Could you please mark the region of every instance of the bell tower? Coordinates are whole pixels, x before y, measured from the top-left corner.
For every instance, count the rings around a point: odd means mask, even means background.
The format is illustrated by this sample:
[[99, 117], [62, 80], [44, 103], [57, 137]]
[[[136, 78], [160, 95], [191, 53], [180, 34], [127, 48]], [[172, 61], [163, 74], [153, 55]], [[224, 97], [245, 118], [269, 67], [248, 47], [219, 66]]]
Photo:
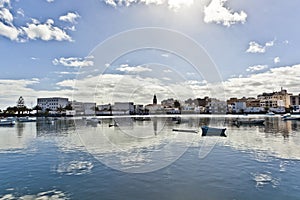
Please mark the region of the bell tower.
[[157, 105], [157, 98], [155, 94], [154, 93], [153, 101], [153, 105]]

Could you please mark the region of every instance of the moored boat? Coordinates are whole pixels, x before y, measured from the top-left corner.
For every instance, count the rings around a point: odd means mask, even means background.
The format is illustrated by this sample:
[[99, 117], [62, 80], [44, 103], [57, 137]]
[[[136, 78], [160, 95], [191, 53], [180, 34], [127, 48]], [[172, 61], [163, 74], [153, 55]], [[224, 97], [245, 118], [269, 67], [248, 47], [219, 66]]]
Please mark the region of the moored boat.
[[27, 117], [20, 117], [17, 119], [19, 123], [20, 122], [35, 122], [36, 120], [36, 118], [35, 117], [31, 117], [25, 116]]
[[265, 119], [237, 119], [233, 121], [233, 125], [239, 126], [242, 125], [263, 125], [265, 121]]
[[287, 117], [283, 118], [284, 121], [291, 120], [295, 120], [300, 121], [300, 117], [295, 117], [289, 116], [291, 117]]
[[226, 128], [215, 128], [206, 126], [202, 126], [201, 128], [202, 132], [202, 136], [218, 136], [227, 137], [226, 133], [225, 135]]
[[15, 121], [10, 119], [4, 118], [5, 119], [0, 119], [0, 126], [11, 126], [15, 125]]

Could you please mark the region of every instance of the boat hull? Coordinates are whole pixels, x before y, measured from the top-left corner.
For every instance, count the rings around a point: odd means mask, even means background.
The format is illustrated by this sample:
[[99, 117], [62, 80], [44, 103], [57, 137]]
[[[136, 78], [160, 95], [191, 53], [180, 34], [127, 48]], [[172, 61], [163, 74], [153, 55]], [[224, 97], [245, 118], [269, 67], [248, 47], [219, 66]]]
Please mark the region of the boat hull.
[[225, 135], [226, 128], [215, 128], [204, 126], [201, 127], [202, 132], [202, 136], [218, 136], [227, 137], [226, 133]]

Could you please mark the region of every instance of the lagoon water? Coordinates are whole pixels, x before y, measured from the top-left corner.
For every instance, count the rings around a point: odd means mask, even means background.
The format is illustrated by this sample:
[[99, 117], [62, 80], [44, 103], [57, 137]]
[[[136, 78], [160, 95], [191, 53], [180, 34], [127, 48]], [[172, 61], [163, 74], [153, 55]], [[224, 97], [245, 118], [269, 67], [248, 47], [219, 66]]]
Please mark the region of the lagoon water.
[[[237, 116], [181, 116], [180, 120], [168, 117], [154, 117], [144, 120], [135, 120], [127, 118], [102, 119], [100, 124], [88, 122], [82, 118], [74, 119], [69, 118], [55, 120], [41, 119], [36, 122], [24, 123], [18, 123], [13, 127], [0, 127], [0, 199], [126, 199], [130, 200], [139, 199], [147, 200], [158, 199], [184, 199], [188, 200], [201, 199], [209, 200], [232, 199], [250, 200], [255, 199], [292, 200], [300, 198], [300, 121], [282, 121], [280, 116], [243, 116], [247, 118], [265, 118], [265, 126], [234, 126], [230, 123]], [[213, 137], [201, 137], [202, 134], [173, 132], [173, 128], [197, 130], [202, 124], [217, 127], [226, 127], [227, 138]]]

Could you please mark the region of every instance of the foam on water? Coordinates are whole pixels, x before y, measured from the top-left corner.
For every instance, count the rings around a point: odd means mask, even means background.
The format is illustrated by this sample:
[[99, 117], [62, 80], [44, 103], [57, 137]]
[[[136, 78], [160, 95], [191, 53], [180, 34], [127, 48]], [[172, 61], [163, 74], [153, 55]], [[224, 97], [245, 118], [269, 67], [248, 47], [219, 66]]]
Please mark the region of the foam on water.
[[7, 194], [1, 197], [0, 196], [0, 200], [36, 200], [66, 200], [70, 198], [67, 195], [61, 191], [54, 190], [50, 190], [52, 191], [41, 192], [35, 195], [29, 194], [30, 195], [16, 196], [13, 194]]
[[70, 162], [61, 164], [57, 167], [56, 172], [68, 175], [81, 175], [85, 174], [90, 173], [93, 167], [93, 163], [88, 161], [72, 161]]

